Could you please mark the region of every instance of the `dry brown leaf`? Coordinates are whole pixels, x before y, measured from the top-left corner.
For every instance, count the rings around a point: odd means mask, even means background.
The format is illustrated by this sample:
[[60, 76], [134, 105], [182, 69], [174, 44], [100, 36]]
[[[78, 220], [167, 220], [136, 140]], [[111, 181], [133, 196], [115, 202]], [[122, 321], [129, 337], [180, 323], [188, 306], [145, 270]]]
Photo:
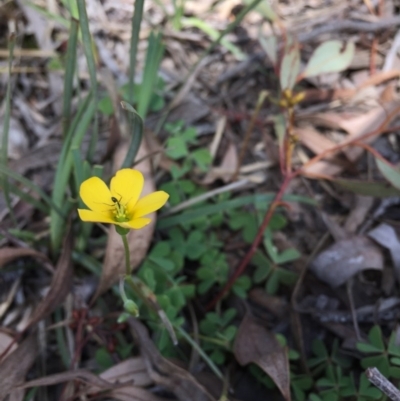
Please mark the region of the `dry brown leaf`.
[[344, 229], [349, 233], [355, 233], [360, 225], [362, 225], [366, 220], [367, 216], [371, 209], [374, 203], [374, 198], [367, 196], [361, 196], [357, 195], [355, 198], [356, 203], [352, 208], [348, 216], [344, 225]]
[[382, 223], [374, 229], [368, 233], [368, 236], [373, 239], [379, 244], [389, 250], [393, 264], [397, 281], [400, 282], [400, 241], [398, 236], [394, 228], [386, 223]]
[[310, 266], [311, 271], [321, 280], [333, 287], [337, 287], [345, 283], [349, 279], [358, 273], [368, 269], [383, 270], [383, 258], [381, 250], [368, 238], [360, 236], [344, 239], [337, 242], [319, 254], [313, 261]]
[[246, 314], [240, 325], [234, 344], [234, 353], [237, 360], [241, 365], [246, 365], [250, 363], [256, 363], [263, 371], [269, 375], [281, 392], [286, 401], [291, 401], [290, 388], [290, 371], [287, 353], [287, 348], [280, 345], [275, 336], [250, 314]]
[[[130, 383], [135, 385], [135, 387], [142, 387], [150, 385], [152, 382], [147, 372], [146, 366], [144, 360], [140, 356], [135, 358], [130, 358], [113, 366], [105, 371], [99, 376], [104, 380], [113, 383], [117, 382], [121, 384], [124, 383]], [[99, 391], [99, 389], [91, 389], [88, 393]]]
[[[343, 130], [347, 131], [349, 135], [342, 143], [343, 144], [347, 143], [355, 139], [361, 138], [366, 134], [376, 131], [375, 135], [371, 136], [364, 141], [365, 143], [369, 143], [381, 134], [380, 129], [385, 126], [386, 127], [397, 117], [400, 111], [400, 101], [396, 101], [385, 105], [377, 107], [364, 114], [348, 120], [341, 120], [340, 125]], [[353, 146], [343, 150], [349, 160], [356, 161], [363, 152], [363, 148]]]
[[[77, 370], [64, 372], [46, 376], [38, 379], [32, 380], [21, 385], [18, 387], [23, 389], [28, 388], [46, 386], [50, 386], [58, 384], [78, 380], [87, 383], [100, 389], [111, 389], [116, 387], [114, 384], [109, 382], [86, 370], [82, 369]], [[121, 385], [117, 384], [118, 388]]]
[[114, 390], [108, 393], [108, 397], [112, 398], [113, 400], [128, 401], [164, 401], [167, 399], [156, 396], [149, 391], [138, 387], [130, 386], [126, 386], [122, 388]]
[[33, 315], [30, 320], [29, 325], [31, 327], [55, 310], [58, 305], [63, 302], [65, 298], [68, 294], [71, 288], [73, 275], [72, 262], [71, 264], [72, 250], [72, 237], [69, 229], [64, 240], [62, 252], [57, 263], [55, 272], [50, 285], [50, 289], [46, 296], [39, 304], [33, 313]]
[[336, 146], [336, 143], [321, 134], [316, 130], [310, 126], [305, 128], [296, 128], [295, 133], [299, 138], [304, 145], [311, 150], [316, 154], [319, 154], [327, 150]]
[[[8, 157], [12, 159], [17, 160], [21, 158], [28, 150], [29, 145], [27, 135], [25, 130], [19, 121], [11, 116], [9, 123], [8, 142]], [[2, 117], [0, 119], [0, 126], [4, 125]], [[2, 139], [2, 130], [0, 133], [0, 139]]]
[[0, 355], [2, 355], [6, 349], [8, 349], [9, 346], [10, 348], [8, 352], [12, 352], [17, 348], [17, 344], [15, 343], [13, 338], [5, 333], [1, 332], [0, 333]]
[[[332, 148], [338, 145], [345, 145], [357, 139], [362, 139], [363, 142], [369, 143], [382, 133], [382, 130], [390, 124], [400, 111], [400, 101], [395, 101], [372, 109], [368, 112], [357, 116], [352, 115], [350, 116], [346, 113], [330, 113], [310, 115], [306, 118], [314, 121], [318, 121], [318, 124], [337, 129], [341, 129], [347, 132], [348, 136], [338, 144], [332, 144]], [[339, 166], [333, 166], [324, 160], [305, 167], [303, 170], [305, 174], [311, 177], [320, 176], [331, 176], [340, 173], [343, 168]], [[361, 147], [353, 146], [343, 148], [343, 152], [350, 161], [354, 162], [360, 157], [364, 150]], [[306, 138], [304, 140], [307, 146], [314, 146], [311, 140]], [[323, 140], [323, 147], [327, 150], [328, 142]], [[299, 135], [306, 136], [307, 132], [305, 133], [300, 130]], [[328, 157], [334, 156], [338, 152], [331, 152]], [[369, 133], [374, 133], [374, 135], [370, 135], [365, 139], [362, 138]]]
[[0, 249], [0, 268], [16, 259], [24, 257], [34, 257], [44, 261], [50, 263], [49, 259], [43, 254], [39, 252], [29, 248], [17, 248], [5, 247]]
[[34, 332], [21, 343], [16, 350], [7, 356], [0, 364], [0, 401], [3, 401], [7, 395], [23, 382], [26, 374], [33, 363], [37, 355], [38, 349], [36, 338], [36, 334]]
[[[94, 298], [95, 299], [101, 294], [114, 285], [125, 272], [124, 253], [124, 249], [121, 237], [116, 231], [114, 227], [110, 227], [104, 263], [99, 285]], [[132, 271], [138, 267], [146, 255], [152, 239], [156, 220], [156, 213], [147, 216], [152, 219], [150, 224], [139, 230], [130, 230], [127, 238], [129, 243], [131, 267]], [[145, 181], [142, 193], [142, 197], [156, 190], [152, 177], [151, 164], [149, 159], [144, 157], [148, 155], [147, 145], [143, 140], [136, 156], [137, 160], [143, 160], [134, 167], [143, 173]], [[115, 153], [113, 162], [115, 170], [121, 166], [127, 151], [127, 143], [123, 142], [119, 147]]]
[[216, 401], [209, 393], [190, 373], [168, 361], [167, 359], [163, 358], [151, 340], [145, 327], [138, 319], [130, 318], [128, 322], [139, 344], [142, 355], [145, 361], [148, 373], [151, 379], [157, 384], [166, 388], [175, 394], [180, 401]]
[[230, 182], [236, 170], [238, 163], [238, 156], [237, 149], [234, 143], [232, 141], [228, 146], [220, 166], [211, 168], [211, 169], [207, 174], [203, 180], [203, 184], [209, 184], [213, 182], [218, 179], [222, 179], [225, 183]]

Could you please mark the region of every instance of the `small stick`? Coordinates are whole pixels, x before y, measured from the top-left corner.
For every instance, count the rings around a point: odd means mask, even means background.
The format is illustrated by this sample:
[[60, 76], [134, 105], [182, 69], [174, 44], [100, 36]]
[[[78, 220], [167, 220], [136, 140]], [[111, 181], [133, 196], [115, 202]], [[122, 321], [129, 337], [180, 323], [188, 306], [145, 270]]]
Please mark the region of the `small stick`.
[[383, 376], [377, 368], [373, 367], [374, 368], [368, 368], [365, 373], [369, 381], [375, 386], [388, 396], [391, 400], [396, 401], [400, 401], [400, 390], [395, 387], [390, 381]]

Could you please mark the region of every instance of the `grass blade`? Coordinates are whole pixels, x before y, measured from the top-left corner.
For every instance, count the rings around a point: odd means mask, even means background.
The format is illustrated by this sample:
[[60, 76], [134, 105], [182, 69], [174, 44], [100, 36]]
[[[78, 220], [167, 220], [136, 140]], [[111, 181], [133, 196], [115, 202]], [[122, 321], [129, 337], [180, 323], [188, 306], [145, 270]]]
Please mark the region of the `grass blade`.
[[[95, 112], [96, 106], [93, 100], [93, 95], [89, 94], [81, 104], [65, 139], [56, 171], [52, 196], [52, 200], [56, 207], [60, 208], [66, 215], [70, 205], [66, 204], [65, 199], [65, 195], [70, 177], [73, 163], [73, 159], [71, 149], [80, 147], [83, 138]], [[51, 212], [50, 233], [53, 250], [55, 253], [60, 248], [65, 227], [65, 220], [52, 210]]]
[[64, 82], [63, 105], [63, 138], [65, 138], [67, 134], [69, 127], [69, 123], [71, 119], [71, 109], [73, 86], [73, 82], [75, 70], [76, 62], [76, 56], [78, 33], [78, 27], [79, 29], [78, 21], [73, 19], [70, 26], [69, 36], [66, 57], [66, 62]]
[[[89, 23], [85, 4], [85, 0], [78, 0], [77, 3], [79, 14], [79, 22], [82, 35], [83, 48], [85, 54], [90, 78], [91, 88], [93, 95], [92, 101], [97, 105], [97, 95], [98, 91], [97, 87], [96, 64], [94, 54], [94, 45], [91, 36], [89, 28]], [[93, 158], [95, 147], [98, 141], [98, 131], [99, 129], [98, 114], [96, 111], [94, 119], [93, 131], [88, 151], [87, 158], [90, 162]]]
[[120, 168], [126, 168], [131, 167], [138, 151], [142, 139], [143, 133], [143, 120], [133, 107], [129, 103], [122, 101], [121, 104], [123, 108], [129, 112], [128, 119], [128, 124], [130, 129], [132, 133], [132, 139], [126, 156]]
[[144, 0], [136, 0], [132, 20], [132, 28], [130, 50], [130, 56], [129, 83], [129, 90], [128, 99], [129, 103], [133, 104], [135, 100], [134, 97], [134, 88], [136, 68], [137, 48], [138, 48], [139, 40], [140, 27], [143, 15]]
[[148, 110], [148, 109], [155, 85], [158, 78], [158, 70], [164, 51], [164, 46], [161, 41], [162, 37], [160, 33], [155, 34], [152, 32], [149, 37], [145, 63], [145, 67], [141, 84], [140, 93], [140, 97], [137, 101], [137, 113], [145, 120]]
[[[11, 75], [13, 56], [15, 44], [15, 35], [13, 32], [9, 37], [9, 42], [8, 47], [9, 51], [8, 70], [8, 79], [6, 96], [5, 101], [5, 109], [3, 131], [1, 148], [0, 163], [3, 167], [8, 165], [8, 149], [9, 131], [11, 108], [11, 93], [12, 79]], [[1, 183], [3, 190], [6, 203], [9, 213], [14, 224], [16, 225], [16, 219], [12, 209], [11, 200], [9, 192], [9, 186], [8, 179], [6, 175], [1, 175]]]

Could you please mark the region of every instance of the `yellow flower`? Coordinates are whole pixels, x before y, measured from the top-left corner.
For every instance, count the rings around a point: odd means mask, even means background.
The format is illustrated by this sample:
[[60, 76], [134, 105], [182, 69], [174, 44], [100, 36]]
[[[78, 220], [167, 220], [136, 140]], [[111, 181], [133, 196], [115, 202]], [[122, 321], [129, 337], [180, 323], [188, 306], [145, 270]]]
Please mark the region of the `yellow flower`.
[[143, 174], [140, 171], [132, 169], [122, 169], [117, 172], [115, 176], [111, 179], [110, 188], [98, 177], [92, 177], [84, 181], [80, 187], [80, 195], [83, 201], [90, 210], [82, 209], [78, 209], [79, 216], [83, 221], [92, 222], [111, 223], [127, 229], [140, 229], [150, 223], [151, 219], [145, 216], [159, 209], [165, 204], [169, 197], [167, 193], [163, 191], [156, 191], [139, 199], [141, 193], [143, 188], [144, 180]]

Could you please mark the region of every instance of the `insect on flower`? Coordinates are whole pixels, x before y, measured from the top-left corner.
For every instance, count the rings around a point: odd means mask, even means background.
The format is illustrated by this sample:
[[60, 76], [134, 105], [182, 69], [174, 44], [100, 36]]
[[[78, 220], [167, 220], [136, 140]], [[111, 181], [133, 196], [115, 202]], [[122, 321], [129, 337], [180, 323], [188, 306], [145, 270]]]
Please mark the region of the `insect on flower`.
[[110, 188], [98, 177], [92, 177], [84, 181], [80, 187], [80, 195], [82, 200], [90, 210], [84, 209], [78, 209], [79, 216], [83, 221], [92, 222], [111, 223], [129, 229], [140, 229], [150, 223], [151, 219], [145, 216], [159, 209], [165, 204], [169, 197], [167, 193], [163, 191], [157, 191], [147, 195], [139, 199], [144, 183], [144, 179], [143, 175], [140, 171], [132, 169], [122, 169], [117, 172], [115, 176], [111, 179]]

